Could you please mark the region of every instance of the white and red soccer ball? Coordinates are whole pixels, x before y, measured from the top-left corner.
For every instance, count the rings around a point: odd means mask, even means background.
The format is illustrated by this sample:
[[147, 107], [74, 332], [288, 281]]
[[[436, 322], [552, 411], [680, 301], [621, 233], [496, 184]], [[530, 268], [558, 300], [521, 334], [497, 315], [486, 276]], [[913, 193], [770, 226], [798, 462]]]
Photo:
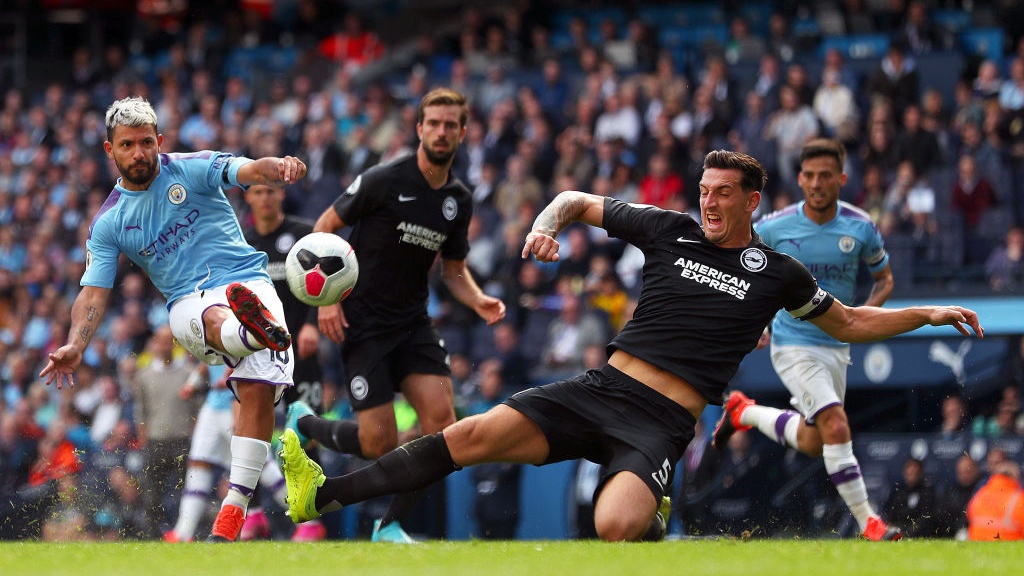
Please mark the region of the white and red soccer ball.
[[287, 283], [291, 291], [300, 301], [313, 306], [323, 306], [338, 303], [349, 295], [354, 287], [358, 278], [358, 262], [353, 248], [346, 240], [333, 233], [315, 232], [305, 236], [297, 241], [290, 250], [285, 261]]

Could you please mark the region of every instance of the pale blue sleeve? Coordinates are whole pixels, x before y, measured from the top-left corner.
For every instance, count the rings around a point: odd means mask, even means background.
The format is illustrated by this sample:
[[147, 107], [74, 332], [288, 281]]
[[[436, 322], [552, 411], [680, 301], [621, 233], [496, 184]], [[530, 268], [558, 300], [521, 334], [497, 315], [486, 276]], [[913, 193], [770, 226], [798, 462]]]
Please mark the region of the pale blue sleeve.
[[889, 261], [889, 256], [884, 246], [884, 242], [882, 236], [877, 227], [869, 222], [863, 249], [862, 259], [870, 272], [875, 273], [884, 270]]
[[116, 277], [120, 250], [113, 236], [109, 225], [105, 225], [105, 221], [98, 220], [86, 242], [86, 267], [80, 282], [80, 286], [91, 286], [109, 289], [113, 288]]

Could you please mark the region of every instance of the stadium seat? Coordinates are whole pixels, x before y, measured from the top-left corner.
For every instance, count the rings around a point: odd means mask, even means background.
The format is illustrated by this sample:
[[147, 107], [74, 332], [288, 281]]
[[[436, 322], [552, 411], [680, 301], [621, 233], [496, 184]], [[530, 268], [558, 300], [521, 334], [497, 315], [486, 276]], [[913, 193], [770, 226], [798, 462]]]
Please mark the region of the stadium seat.
[[985, 59], [990, 59], [996, 62], [997, 66], [1002, 66], [1004, 55], [1004, 31], [999, 28], [970, 28], [962, 31], [959, 35], [959, 42], [965, 53]]
[[829, 49], [836, 48], [848, 59], [861, 59], [879, 57], [883, 56], [888, 49], [891, 40], [887, 34], [857, 34], [850, 35], [827, 37], [821, 41], [819, 53], [822, 57]]

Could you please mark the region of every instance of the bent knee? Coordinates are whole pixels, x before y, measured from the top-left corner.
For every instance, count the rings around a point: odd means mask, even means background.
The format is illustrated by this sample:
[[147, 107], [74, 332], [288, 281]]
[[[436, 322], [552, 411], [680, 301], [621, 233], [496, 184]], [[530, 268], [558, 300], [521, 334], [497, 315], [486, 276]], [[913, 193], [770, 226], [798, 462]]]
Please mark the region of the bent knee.
[[595, 525], [598, 536], [601, 540], [608, 542], [633, 541], [639, 541], [649, 528], [653, 518], [642, 519], [635, 517], [620, 517], [622, 516], [600, 520]]
[[360, 446], [364, 457], [368, 459], [376, 459], [397, 447], [398, 443], [397, 431], [390, 433], [384, 432], [376, 434], [363, 434], [360, 429]]

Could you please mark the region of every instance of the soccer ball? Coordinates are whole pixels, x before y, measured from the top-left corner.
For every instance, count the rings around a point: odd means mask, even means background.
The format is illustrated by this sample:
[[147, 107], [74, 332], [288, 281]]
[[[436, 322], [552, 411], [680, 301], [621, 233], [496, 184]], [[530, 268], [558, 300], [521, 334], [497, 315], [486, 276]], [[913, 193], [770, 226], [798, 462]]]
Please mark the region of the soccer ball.
[[324, 306], [338, 303], [349, 295], [354, 287], [358, 278], [358, 262], [353, 248], [347, 241], [334, 233], [314, 232], [303, 237], [294, 244], [286, 257], [285, 265], [287, 282], [291, 291], [300, 301], [313, 306]]

